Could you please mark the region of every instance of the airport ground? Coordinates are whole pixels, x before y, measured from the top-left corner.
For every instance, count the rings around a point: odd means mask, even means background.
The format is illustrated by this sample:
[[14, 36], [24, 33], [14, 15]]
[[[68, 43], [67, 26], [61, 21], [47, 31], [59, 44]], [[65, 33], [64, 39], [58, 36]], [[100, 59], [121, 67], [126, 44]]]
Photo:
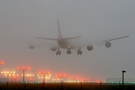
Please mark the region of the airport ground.
[[113, 83], [115, 84], [103, 83], [1, 83], [0, 86], [0, 90], [135, 90], [135, 84], [125, 84], [124, 87], [124, 89], [121, 84]]

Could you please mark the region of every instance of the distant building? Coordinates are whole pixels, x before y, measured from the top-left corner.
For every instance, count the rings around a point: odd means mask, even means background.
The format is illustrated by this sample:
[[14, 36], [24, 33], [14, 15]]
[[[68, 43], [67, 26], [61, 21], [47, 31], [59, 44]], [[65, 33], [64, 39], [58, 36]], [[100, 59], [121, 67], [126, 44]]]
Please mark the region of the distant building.
[[6, 83], [7, 82], [7, 78], [0, 78], [0, 83]]
[[[107, 82], [122, 82], [122, 78], [107, 78]], [[135, 82], [135, 78], [124, 78], [124, 82]]]

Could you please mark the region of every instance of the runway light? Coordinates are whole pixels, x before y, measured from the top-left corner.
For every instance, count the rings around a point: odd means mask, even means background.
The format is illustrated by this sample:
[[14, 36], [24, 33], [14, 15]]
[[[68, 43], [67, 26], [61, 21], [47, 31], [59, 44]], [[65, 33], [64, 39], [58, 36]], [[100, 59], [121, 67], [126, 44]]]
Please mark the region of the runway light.
[[48, 70], [48, 75], [50, 73]]
[[29, 66], [27, 69], [30, 70]]
[[64, 73], [64, 78], [66, 76]]
[[20, 68], [17, 69], [20, 70]]
[[24, 67], [23, 70], [25, 69]]
[[39, 73], [40, 74], [41, 74], [40, 70]]
[[57, 77], [59, 75], [56, 74], [55, 76]]
[[5, 64], [3, 63], [5, 62], [1, 62], [1, 65]]

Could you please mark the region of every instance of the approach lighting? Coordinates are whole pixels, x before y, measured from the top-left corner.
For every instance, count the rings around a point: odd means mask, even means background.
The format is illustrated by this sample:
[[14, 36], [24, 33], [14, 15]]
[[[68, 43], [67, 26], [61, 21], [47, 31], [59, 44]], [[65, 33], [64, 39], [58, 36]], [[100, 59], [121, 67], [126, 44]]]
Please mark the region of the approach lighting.
[[1, 65], [5, 64], [3, 63], [5, 62], [1, 62]]
[[29, 66], [27, 69], [28, 70], [30, 70]]

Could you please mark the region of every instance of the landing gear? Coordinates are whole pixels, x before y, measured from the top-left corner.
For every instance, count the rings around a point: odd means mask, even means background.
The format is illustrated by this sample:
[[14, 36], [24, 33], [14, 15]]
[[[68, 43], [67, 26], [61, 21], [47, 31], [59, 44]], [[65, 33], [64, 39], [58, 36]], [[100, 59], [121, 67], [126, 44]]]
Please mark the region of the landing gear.
[[71, 52], [69, 48], [67, 51], [67, 54], [71, 54]]
[[77, 55], [82, 55], [82, 52], [80, 48], [78, 51], [77, 49]]
[[57, 51], [56, 54], [57, 55], [61, 55], [61, 51]]
[[61, 50], [60, 52], [58, 47], [58, 52], [57, 50], [56, 55], [61, 55]]

